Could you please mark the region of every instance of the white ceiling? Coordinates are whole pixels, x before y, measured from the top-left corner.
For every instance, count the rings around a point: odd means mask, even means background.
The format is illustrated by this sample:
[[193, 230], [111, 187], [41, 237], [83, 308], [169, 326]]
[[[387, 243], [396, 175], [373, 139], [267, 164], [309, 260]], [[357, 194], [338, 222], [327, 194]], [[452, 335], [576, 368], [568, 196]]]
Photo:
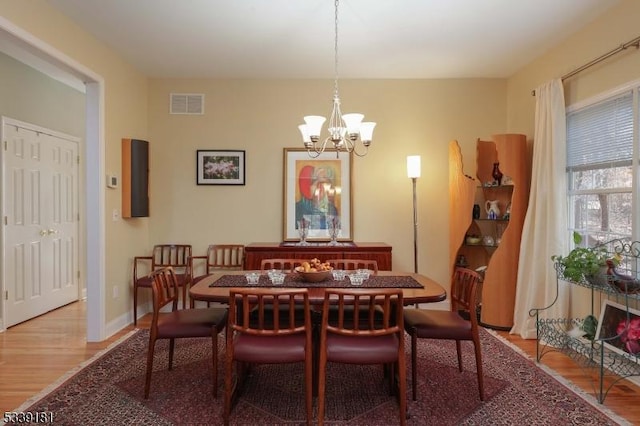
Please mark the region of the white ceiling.
[[[334, 2], [330, 0], [49, 0], [49, 3], [117, 51], [144, 74], [153, 77], [186, 78], [332, 78], [334, 74]], [[621, 0], [342, 0], [339, 7], [339, 77], [344, 78], [506, 78]]]

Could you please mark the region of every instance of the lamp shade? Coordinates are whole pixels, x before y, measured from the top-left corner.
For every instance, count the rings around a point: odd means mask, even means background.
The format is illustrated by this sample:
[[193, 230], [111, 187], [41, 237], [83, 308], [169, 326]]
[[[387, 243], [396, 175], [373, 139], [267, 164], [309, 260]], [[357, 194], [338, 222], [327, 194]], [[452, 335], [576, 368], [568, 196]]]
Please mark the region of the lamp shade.
[[407, 176], [410, 178], [419, 178], [421, 175], [421, 158], [418, 154], [413, 156], [407, 156]]

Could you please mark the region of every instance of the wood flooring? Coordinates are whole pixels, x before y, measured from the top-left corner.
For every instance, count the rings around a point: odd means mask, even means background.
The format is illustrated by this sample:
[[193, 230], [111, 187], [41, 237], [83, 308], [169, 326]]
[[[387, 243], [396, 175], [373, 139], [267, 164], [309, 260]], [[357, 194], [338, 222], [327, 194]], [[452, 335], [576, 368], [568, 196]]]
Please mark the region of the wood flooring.
[[[132, 324], [101, 343], [86, 343], [86, 303], [81, 300], [29, 321], [12, 327], [0, 335], [0, 412], [13, 411], [31, 397], [37, 394], [70, 370], [88, 359], [134, 329]], [[640, 387], [624, 379], [613, 387], [606, 398], [603, 405], [633, 424], [640, 425]], [[541, 361], [570, 381], [589, 392], [593, 392], [593, 384], [581, 369], [571, 359], [560, 353], [548, 353]], [[531, 356], [535, 356], [535, 340], [525, 340], [505, 332], [498, 332], [501, 336], [515, 345]], [[144, 328], [149, 326], [150, 314], [138, 321], [138, 327]]]

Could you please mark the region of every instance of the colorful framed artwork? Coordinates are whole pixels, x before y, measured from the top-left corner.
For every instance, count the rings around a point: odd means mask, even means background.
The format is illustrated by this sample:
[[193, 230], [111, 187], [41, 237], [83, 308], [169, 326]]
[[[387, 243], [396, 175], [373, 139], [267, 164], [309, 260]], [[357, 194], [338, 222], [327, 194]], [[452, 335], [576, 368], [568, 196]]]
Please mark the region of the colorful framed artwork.
[[607, 348], [626, 356], [635, 356], [636, 363], [640, 361], [640, 311], [628, 307], [605, 299], [601, 312], [596, 332], [596, 339], [601, 341]]
[[197, 150], [197, 185], [245, 185], [245, 150]]
[[284, 148], [284, 175], [283, 241], [300, 241], [299, 225], [303, 220], [309, 226], [306, 241], [330, 241], [330, 228], [339, 226], [337, 241], [353, 241], [352, 202], [352, 156], [346, 152], [326, 151], [314, 158], [310, 157], [306, 150], [301, 148]]

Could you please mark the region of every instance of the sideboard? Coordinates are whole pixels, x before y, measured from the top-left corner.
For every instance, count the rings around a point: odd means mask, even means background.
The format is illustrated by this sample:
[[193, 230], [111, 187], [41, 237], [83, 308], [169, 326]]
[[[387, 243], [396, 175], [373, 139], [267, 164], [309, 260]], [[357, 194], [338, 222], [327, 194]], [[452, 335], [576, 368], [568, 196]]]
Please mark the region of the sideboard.
[[379, 270], [392, 270], [392, 247], [384, 243], [362, 243], [340, 242], [335, 246], [328, 243], [319, 243], [311, 242], [307, 245], [302, 246], [294, 242], [285, 242], [283, 243], [252, 243], [245, 246], [244, 270], [260, 270], [262, 259], [273, 258], [299, 258], [308, 259], [317, 258], [323, 261], [330, 259], [365, 259], [377, 261]]

